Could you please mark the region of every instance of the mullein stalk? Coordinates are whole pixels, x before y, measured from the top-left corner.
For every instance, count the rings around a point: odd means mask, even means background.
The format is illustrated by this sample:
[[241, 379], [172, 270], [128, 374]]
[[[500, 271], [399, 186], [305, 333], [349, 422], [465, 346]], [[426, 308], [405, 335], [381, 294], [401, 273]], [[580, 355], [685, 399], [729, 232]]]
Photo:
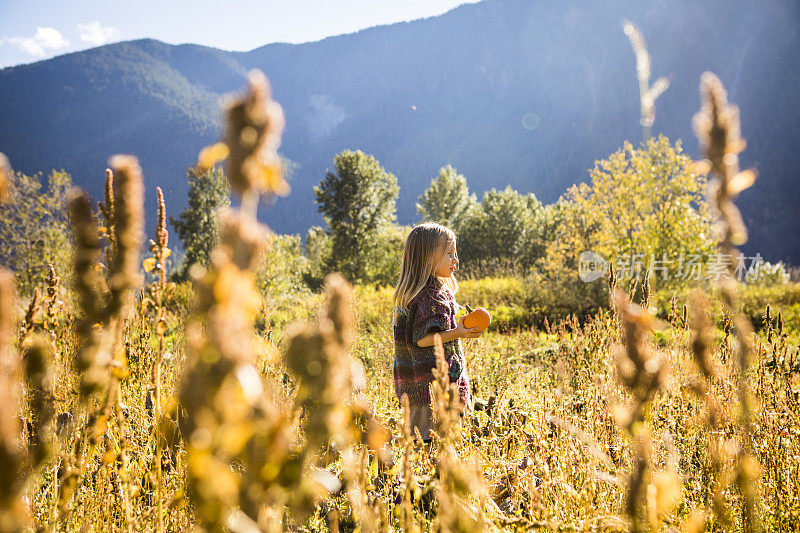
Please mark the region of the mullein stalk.
[[46, 292], [46, 299], [44, 308], [46, 317], [44, 326], [46, 330], [55, 325], [57, 310], [61, 307], [61, 303], [58, 299], [58, 295], [60, 280], [56, 273], [55, 269], [52, 264], [48, 264], [48, 276]]
[[24, 348], [23, 359], [28, 403], [31, 416], [31, 429], [29, 437], [29, 451], [34, 469], [48, 458], [50, 454], [49, 432], [54, 413], [53, 404], [53, 386], [52, 367], [53, 351], [50, 343], [38, 334]]
[[166, 316], [166, 310], [164, 304], [164, 295], [167, 287], [165, 262], [169, 251], [167, 247], [169, 234], [166, 225], [166, 209], [163, 192], [160, 187], [157, 187], [157, 197], [158, 215], [155, 241], [151, 241], [151, 250], [154, 254], [155, 264], [154, 269], [159, 277], [154, 286], [155, 303], [157, 308], [155, 320], [155, 329], [158, 340], [158, 350], [151, 371], [151, 375], [154, 392], [154, 429], [156, 441], [156, 453], [155, 464], [157, 511], [158, 509], [157, 529], [160, 533], [164, 530], [163, 517], [163, 494], [164, 489], [162, 467], [163, 444], [160, 429], [162, 398], [161, 373], [161, 364], [165, 352]]
[[[113, 412], [120, 434], [118, 461], [124, 466], [128, 462], [126, 444], [123, 430], [125, 419], [119, 404], [120, 394], [120, 382], [128, 377], [129, 372], [124, 337], [125, 327], [130, 317], [133, 300], [133, 290], [140, 284], [139, 261], [144, 233], [144, 182], [138, 161], [134, 156], [116, 155], [110, 158], [109, 163], [115, 174], [114, 193], [114, 247], [113, 263], [109, 272], [110, 299], [107, 313], [113, 317], [109, 323], [113, 325], [109, 333], [112, 348], [110, 365], [111, 375], [105, 409]], [[133, 526], [130, 498], [131, 487], [125, 469], [116, 469], [114, 473], [118, 480], [120, 497], [126, 519], [126, 528], [130, 531]]]
[[710, 453], [709, 467], [712, 478], [710, 487], [713, 512], [723, 529], [729, 529], [731, 525], [730, 513], [725, 502], [724, 489], [724, 461], [721, 450], [722, 444], [713, 437], [722, 431], [724, 413], [719, 401], [712, 393], [712, 384], [720, 376], [713, 358], [714, 341], [708, 301], [703, 293], [695, 293], [692, 297], [692, 311], [689, 323], [692, 331], [691, 348], [694, 360], [704, 379], [694, 381], [691, 386], [692, 390], [706, 406], [705, 426], [707, 430]]
[[[268, 232], [256, 219], [258, 192], [270, 192], [271, 182], [265, 178], [282, 178], [282, 168], [270, 164], [278, 159], [276, 150], [280, 140], [283, 116], [279, 105], [271, 100], [267, 80], [260, 72], [250, 72], [247, 94], [226, 101], [226, 141], [203, 150], [198, 158], [200, 166], [208, 166], [230, 155], [227, 174], [233, 190], [243, 196], [242, 211], [226, 210], [220, 214], [220, 241], [210, 256], [210, 268], [196, 277], [197, 306], [187, 325], [187, 344], [188, 360], [181, 379], [180, 402], [187, 415], [181, 418], [181, 431], [186, 440], [189, 496], [195, 507], [200, 528], [222, 529], [229, 520], [255, 523], [266, 529], [278, 527], [283, 513], [274, 514], [270, 507], [283, 508], [284, 496], [280, 487], [288, 484], [298, 488], [301, 468], [290, 456], [289, 424], [269, 402], [257, 370], [252, 340], [254, 317], [261, 304], [255, 285], [254, 270], [264, 251]], [[240, 475], [231, 470], [233, 460], [249, 466]]]
[[112, 169], [106, 169], [105, 173], [104, 192], [104, 202], [98, 202], [98, 208], [105, 224], [102, 234], [107, 239], [108, 245], [105, 249], [106, 265], [111, 265], [116, 249], [116, 236], [114, 230], [115, 218], [114, 185], [114, 177]]

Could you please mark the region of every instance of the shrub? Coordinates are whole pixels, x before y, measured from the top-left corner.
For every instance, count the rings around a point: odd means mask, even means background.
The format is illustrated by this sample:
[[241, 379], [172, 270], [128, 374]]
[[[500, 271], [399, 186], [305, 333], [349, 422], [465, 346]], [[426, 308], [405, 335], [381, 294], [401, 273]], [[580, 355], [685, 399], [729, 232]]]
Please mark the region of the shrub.
[[52, 264], [61, 279], [66, 279], [71, 269], [71, 252], [66, 201], [67, 193], [72, 184], [71, 176], [67, 172], [54, 170], [46, 177], [46, 183], [41, 173], [29, 176], [19, 172], [11, 172], [9, 176], [9, 201], [0, 205], [0, 265], [14, 272], [21, 295], [31, 295], [35, 287], [43, 287], [49, 272], [48, 264]]
[[[312, 295], [311, 291], [305, 281], [309, 272], [309, 263], [307, 258], [303, 255], [301, 239], [298, 235], [273, 235], [269, 237], [268, 252], [263, 255], [256, 270], [256, 284], [265, 303], [265, 326], [269, 323], [270, 329], [281, 328], [296, 318], [295, 308], [298, 302], [307, 302]], [[307, 315], [311, 313], [308, 307], [301, 315]]]

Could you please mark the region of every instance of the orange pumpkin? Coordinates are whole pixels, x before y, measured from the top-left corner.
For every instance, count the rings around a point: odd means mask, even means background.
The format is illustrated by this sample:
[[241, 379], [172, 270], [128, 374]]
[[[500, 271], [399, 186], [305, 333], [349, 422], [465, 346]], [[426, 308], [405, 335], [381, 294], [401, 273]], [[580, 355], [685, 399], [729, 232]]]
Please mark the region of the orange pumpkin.
[[470, 329], [474, 327], [478, 327], [480, 332], [484, 330], [491, 324], [491, 317], [488, 311], [484, 307], [479, 307], [473, 310], [467, 305], [465, 306], [468, 312], [469, 313], [463, 317], [463, 324], [465, 328]]

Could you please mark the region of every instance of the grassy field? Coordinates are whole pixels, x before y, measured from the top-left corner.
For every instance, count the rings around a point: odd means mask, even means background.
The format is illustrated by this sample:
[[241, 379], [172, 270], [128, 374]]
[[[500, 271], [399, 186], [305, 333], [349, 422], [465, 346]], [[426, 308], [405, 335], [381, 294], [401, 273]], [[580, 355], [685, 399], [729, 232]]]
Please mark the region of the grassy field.
[[[504, 529], [627, 530], [626, 497], [636, 462], [643, 456], [624, 421], [635, 395], [620, 383], [613, 350], [623, 344], [619, 317], [606, 309], [584, 324], [573, 321], [558, 322], [547, 331], [532, 329], [501, 334], [493, 331], [464, 343], [476, 398], [476, 410], [430, 452], [413, 448], [406, 454], [402, 409], [394, 395], [391, 374], [393, 344], [388, 320], [378, 321], [388, 310], [387, 292], [366, 288], [353, 291], [354, 316], [363, 317], [354, 324], [351, 349], [339, 369], [349, 376], [349, 364], [360, 364], [365, 377], [341, 399], [350, 405], [365, 404], [375, 422], [391, 432], [370, 450], [368, 439], [356, 439], [314, 455], [304, 476], [318, 468], [335, 475], [307, 513], [286, 514], [278, 528], [326, 530], [335, 510], [340, 529], [404, 529], [444, 527], [441, 521], [460, 519], [468, 529]], [[736, 450], [747, 439], [759, 458], [757, 511], [767, 530], [784, 531], [798, 527], [798, 426], [796, 415], [800, 378], [797, 346], [786, 341], [795, 331], [762, 328], [755, 340], [756, 361], [747, 380], [760, 405], [753, 433], [741, 432], [733, 337], [717, 327], [710, 330], [715, 378], [706, 379], [698, 368], [691, 341], [697, 334], [675, 317], [657, 324], [647, 350], [664, 365], [664, 378], [644, 411], [637, 439], [646, 434], [648, 467], [637, 512], [649, 529], [660, 530], [668, 525], [684, 530], [742, 529], [742, 494], [736, 483]], [[179, 395], [180, 375], [187, 373], [184, 315], [167, 313], [162, 371], [162, 407], [153, 408], [152, 368], [159, 351], [154, 311], [137, 303], [125, 332], [128, 375], [116, 382], [120, 392], [105, 424], [97, 428], [91, 414], [104, 411], [102, 395], [80, 406], [80, 377], [70, 365], [78, 345], [69, 308], [46, 317], [47, 300], [32, 321], [41, 332], [37, 342], [52, 345], [52, 398], [57, 432], [44, 434], [38, 447], [50, 451], [31, 475], [23, 493], [36, 524], [47, 529], [56, 518], [60, 529], [148, 529], [157, 527], [158, 497], [162, 498], [162, 522], [167, 530], [182, 530], [196, 524], [199, 501], [189, 498], [187, 463], [193, 459], [173, 430], [157, 428], [158, 412], [169, 413]], [[304, 446], [304, 416], [299, 413], [297, 395], [303, 384], [283, 363], [293, 330], [259, 336], [254, 346], [255, 368], [294, 441], [283, 443], [288, 448]], [[36, 444], [37, 420], [48, 408], [37, 405], [33, 388], [25, 392], [26, 438]], [[239, 476], [248, 465], [222, 453], [231, 463], [228, 468]], [[291, 509], [292, 484], [279, 507]], [[451, 446], [457, 462], [442, 456], [443, 448]], [[449, 471], [450, 484], [442, 485], [441, 470]], [[276, 527], [261, 511], [263, 526]], [[160, 470], [156, 465], [159, 446], [163, 450]], [[782, 307], [772, 305], [773, 321]], [[412, 519], [402, 513], [410, 505]], [[162, 413], [162, 427], [171, 419]], [[438, 507], [443, 498], [451, 508]], [[405, 463], [414, 471], [406, 476]]]

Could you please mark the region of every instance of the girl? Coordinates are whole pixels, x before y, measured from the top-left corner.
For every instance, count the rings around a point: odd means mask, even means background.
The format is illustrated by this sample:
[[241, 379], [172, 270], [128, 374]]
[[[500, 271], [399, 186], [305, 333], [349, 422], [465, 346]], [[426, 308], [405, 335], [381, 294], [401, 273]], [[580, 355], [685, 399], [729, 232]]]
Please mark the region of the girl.
[[410, 233], [406, 241], [401, 275], [394, 294], [392, 312], [395, 344], [394, 377], [395, 391], [398, 398], [408, 394], [411, 411], [412, 434], [416, 426], [424, 441], [429, 441], [432, 424], [432, 413], [429, 385], [434, 379], [432, 371], [436, 366], [434, 347], [434, 334], [439, 332], [443, 344], [445, 359], [449, 365], [449, 380], [457, 384], [461, 401], [467, 411], [472, 411], [472, 402], [467, 372], [460, 337], [476, 338], [481, 335], [477, 328], [466, 329], [461, 322], [456, 322], [455, 316], [458, 308], [454, 296], [459, 287], [452, 274], [457, 270], [456, 237], [453, 231], [437, 223], [429, 222], [416, 226]]

